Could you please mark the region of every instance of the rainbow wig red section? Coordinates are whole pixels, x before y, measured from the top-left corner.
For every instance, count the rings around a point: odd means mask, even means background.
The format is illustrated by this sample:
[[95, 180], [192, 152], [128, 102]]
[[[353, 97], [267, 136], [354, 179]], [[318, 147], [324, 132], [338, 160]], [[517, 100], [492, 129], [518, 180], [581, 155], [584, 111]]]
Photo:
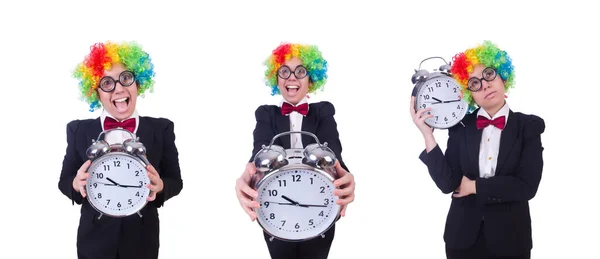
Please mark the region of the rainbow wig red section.
[[90, 106], [90, 111], [93, 111], [102, 106], [98, 94], [98, 86], [105, 70], [109, 70], [114, 63], [122, 63], [126, 69], [133, 72], [135, 76], [138, 89], [138, 95], [143, 96], [147, 90], [153, 93], [154, 79], [154, 66], [151, 61], [149, 54], [144, 51], [141, 46], [134, 42], [114, 43], [109, 41], [105, 43], [96, 43], [90, 47], [90, 52], [81, 63], [78, 64], [73, 72], [73, 77], [79, 80], [79, 87], [81, 98], [87, 102]]
[[467, 101], [472, 110], [477, 106], [474, 101], [470, 92], [467, 87], [467, 83], [469, 79], [469, 75], [473, 70], [475, 65], [482, 64], [486, 67], [493, 67], [501, 77], [505, 85], [505, 90], [507, 93], [509, 89], [514, 87], [514, 80], [515, 76], [512, 61], [507, 52], [500, 49], [493, 43], [490, 41], [484, 41], [483, 43], [473, 48], [467, 49], [466, 51], [456, 54], [453, 58], [453, 62], [451, 70], [452, 75], [462, 87], [463, 98]]
[[272, 95], [280, 94], [277, 84], [277, 71], [286, 61], [294, 57], [299, 58], [308, 71], [308, 74], [312, 83], [309, 89], [308, 93], [313, 93], [317, 90], [321, 89], [327, 80], [327, 61], [323, 58], [321, 53], [315, 45], [306, 45], [286, 43], [281, 43], [264, 62], [264, 65], [268, 67], [265, 72], [265, 77], [266, 85], [270, 87]]

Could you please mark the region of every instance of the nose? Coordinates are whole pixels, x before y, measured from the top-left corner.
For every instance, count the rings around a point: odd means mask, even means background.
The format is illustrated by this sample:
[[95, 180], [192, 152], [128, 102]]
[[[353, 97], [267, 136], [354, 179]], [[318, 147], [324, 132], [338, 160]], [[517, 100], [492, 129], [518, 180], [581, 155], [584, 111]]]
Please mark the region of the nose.
[[483, 90], [484, 90], [488, 89], [491, 85], [491, 83], [485, 80], [481, 80]]
[[114, 93], [120, 93], [125, 91], [125, 89], [123, 88], [125, 88], [120, 82], [116, 82], [115, 84], [115, 88]]

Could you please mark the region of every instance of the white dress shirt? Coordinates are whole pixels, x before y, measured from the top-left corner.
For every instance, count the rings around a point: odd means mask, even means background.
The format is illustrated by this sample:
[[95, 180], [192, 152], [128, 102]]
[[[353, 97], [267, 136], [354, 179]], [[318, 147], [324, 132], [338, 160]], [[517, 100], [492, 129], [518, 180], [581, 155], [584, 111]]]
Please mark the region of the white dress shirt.
[[[132, 138], [130, 137], [132, 136], [125, 132], [121, 131], [114, 131], [107, 134], [105, 134], [104, 139], [109, 145], [114, 144], [116, 143], [121, 144], [126, 140]], [[118, 120], [111, 115], [104, 109], [100, 117], [102, 130], [104, 131], [104, 122], [106, 117], [110, 117], [118, 121], [120, 120]], [[135, 135], [139, 126], [139, 116], [136, 109], [134, 111], [131, 116], [127, 119], [131, 118], [135, 118], [136, 124], [134, 131], [132, 133]]]
[[[492, 125], [489, 125], [482, 129], [482, 136], [480, 145], [479, 160], [479, 174], [481, 178], [489, 178], [494, 176], [497, 165], [497, 160], [499, 149], [502, 130]], [[491, 118], [486, 111], [482, 108], [478, 111], [477, 115], [485, 117], [492, 120], [505, 115], [505, 126], [508, 121], [509, 107], [507, 103]]]
[[[301, 114], [295, 111], [294, 111], [287, 115], [288, 117], [289, 115], [290, 125], [290, 130], [293, 131], [301, 131], [302, 129], [302, 124], [304, 115]], [[302, 149], [303, 148], [302, 139], [302, 134], [296, 133], [294, 134], [290, 134], [290, 147], [293, 148], [298, 148]], [[308, 101], [307, 97], [305, 97], [296, 105], [291, 105], [293, 106], [297, 106], [308, 102]], [[282, 104], [285, 102], [290, 103], [282, 99], [278, 107], [282, 107]]]

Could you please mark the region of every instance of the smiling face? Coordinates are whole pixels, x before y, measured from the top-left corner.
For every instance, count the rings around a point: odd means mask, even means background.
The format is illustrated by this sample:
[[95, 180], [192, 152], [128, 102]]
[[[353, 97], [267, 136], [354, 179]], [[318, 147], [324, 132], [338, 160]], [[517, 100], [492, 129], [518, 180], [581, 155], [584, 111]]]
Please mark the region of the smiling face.
[[[505, 85], [503, 81], [500, 76], [496, 76], [494, 80], [488, 81], [481, 79], [481, 88], [477, 91], [471, 92], [471, 94], [475, 103], [482, 108], [491, 115], [498, 111], [504, 105], [505, 101]], [[484, 64], [479, 64], [473, 67], [473, 72], [469, 74], [469, 78], [480, 78], [484, 77], [483, 72], [485, 68]]]
[[[123, 120], [129, 118], [133, 113], [135, 109], [138, 87], [136, 82], [128, 86], [124, 86], [120, 83], [116, 81], [115, 89], [111, 92], [105, 92], [99, 88], [97, 89], [100, 100], [105, 110], [117, 120]], [[120, 73], [126, 70], [125, 66], [120, 63], [113, 63], [111, 68], [103, 73], [103, 77], [110, 77], [119, 82]]]
[[[298, 79], [294, 73], [290, 73], [289, 77], [286, 79], [284, 79], [279, 76], [277, 78], [277, 83], [279, 91], [285, 100], [291, 104], [296, 105], [306, 96], [309, 90], [310, 84], [310, 80], [308, 75], [300, 79]], [[294, 57], [284, 62], [282, 66], [286, 66], [289, 67], [290, 72], [294, 72], [298, 66], [302, 65], [301, 59]]]

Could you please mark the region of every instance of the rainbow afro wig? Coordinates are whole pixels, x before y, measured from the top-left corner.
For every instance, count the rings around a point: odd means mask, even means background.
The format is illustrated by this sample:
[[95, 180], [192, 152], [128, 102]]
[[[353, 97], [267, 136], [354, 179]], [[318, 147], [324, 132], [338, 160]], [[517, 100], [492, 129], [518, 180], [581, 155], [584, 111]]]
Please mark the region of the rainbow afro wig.
[[97, 91], [99, 83], [105, 71], [110, 69], [113, 63], [122, 63], [126, 69], [134, 73], [138, 89], [138, 95], [143, 96], [147, 90], [153, 93], [154, 79], [154, 67], [151, 61], [149, 54], [142, 50], [141, 46], [134, 42], [114, 43], [109, 41], [105, 43], [96, 43], [90, 47], [91, 51], [85, 58], [83, 62], [77, 65], [72, 76], [79, 80], [79, 87], [81, 98], [87, 102], [90, 106], [90, 112], [102, 106]]
[[461, 86], [462, 88], [463, 99], [468, 103], [471, 111], [472, 111], [477, 107], [467, 86], [469, 75], [474, 69], [475, 65], [482, 64], [486, 67], [491, 67], [495, 69], [497, 73], [502, 79], [505, 85], [505, 90], [508, 94], [509, 89], [514, 87], [514, 68], [512, 64], [512, 61], [507, 52], [499, 49], [496, 45], [489, 41], [484, 41], [483, 43], [473, 48], [467, 49], [466, 51], [456, 54], [453, 58], [453, 63], [451, 68], [451, 72], [453, 76]]
[[265, 77], [266, 85], [270, 87], [272, 95], [280, 94], [277, 84], [277, 71], [286, 61], [294, 57], [299, 58], [308, 71], [308, 75], [312, 83], [309, 89], [308, 93], [313, 93], [320, 88], [321, 90], [327, 79], [327, 61], [323, 58], [321, 53], [315, 45], [306, 45], [286, 43], [281, 43], [264, 62], [264, 64], [267, 68], [265, 72]]

